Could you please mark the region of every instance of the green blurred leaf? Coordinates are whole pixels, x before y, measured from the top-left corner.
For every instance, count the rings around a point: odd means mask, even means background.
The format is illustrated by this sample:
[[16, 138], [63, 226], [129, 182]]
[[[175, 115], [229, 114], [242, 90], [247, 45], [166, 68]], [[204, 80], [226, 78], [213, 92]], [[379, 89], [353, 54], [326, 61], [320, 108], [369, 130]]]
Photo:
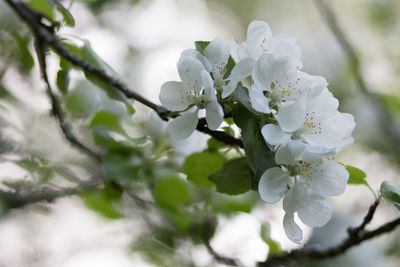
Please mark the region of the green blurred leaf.
[[175, 176], [168, 177], [164, 177], [159, 179], [156, 184], [154, 192], [157, 202], [162, 206], [170, 208], [172, 210], [177, 211], [182, 206], [188, 203], [190, 198], [188, 186], [185, 181]]
[[400, 212], [400, 189], [397, 187], [386, 181], [385, 181], [381, 184], [380, 191], [382, 197], [391, 202], [395, 205], [395, 207], [399, 209]]
[[[123, 102], [126, 106], [129, 111], [132, 115], [135, 111], [130, 101], [122, 92], [118, 90], [108, 83], [104, 81], [100, 78], [88, 71], [84, 71], [86, 78], [94, 84], [106, 92], [108, 96], [112, 99]], [[86, 60], [93, 65], [102, 69], [106, 72], [114, 77], [119, 77], [118, 73], [117, 73], [104, 61], [97, 55], [91, 47], [89, 42], [85, 42], [84, 46], [81, 48], [81, 52], [82, 58]]]
[[208, 180], [208, 176], [213, 173], [220, 169], [224, 162], [225, 162], [225, 158], [218, 152], [204, 151], [205, 152], [194, 153], [187, 157], [183, 165], [183, 170], [187, 175], [187, 179], [192, 182], [201, 186], [210, 187], [214, 185]]
[[92, 119], [91, 123], [90, 124], [90, 128], [104, 128], [110, 131], [113, 131], [118, 133], [125, 134], [125, 130], [121, 127], [120, 118], [118, 115], [105, 110], [102, 110], [95, 114], [95, 115]]
[[65, 97], [65, 104], [67, 109], [73, 117], [78, 118], [86, 117], [90, 115], [94, 109], [96, 105], [96, 98], [92, 96], [94, 93], [93, 88], [86, 86], [78, 86], [72, 90], [68, 91]]
[[226, 71], [224, 75], [224, 79], [227, 79], [229, 76], [232, 70], [235, 65], [235, 62], [231, 56], [230, 55], [227, 63], [225, 67], [226, 67]]
[[251, 189], [250, 169], [246, 158], [240, 158], [228, 161], [223, 165], [221, 169], [214, 173], [209, 176], [209, 180], [210, 180], [217, 186], [217, 191], [221, 193], [225, 193], [231, 195], [236, 195], [244, 193]]
[[349, 165], [345, 165], [346, 168], [349, 173], [349, 177], [348, 184], [361, 184], [365, 185], [369, 184], [365, 181], [367, 175], [360, 169], [357, 168]]
[[63, 18], [63, 20], [66, 26], [73, 27], [75, 26], [75, 21], [72, 15], [69, 10], [64, 7], [61, 3], [57, 2], [57, 10], [59, 11]]
[[195, 41], [195, 46], [196, 50], [202, 54], [203, 56], [204, 54], [204, 49], [211, 43], [208, 41]]
[[110, 190], [109, 185], [105, 184], [105, 189], [101, 190], [102, 189], [92, 190], [88, 191], [81, 194], [81, 197], [85, 205], [90, 209], [96, 212], [100, 215], [106, 218], [111, 219], [119, 219], [123, 217], [123, 215], [118, 208], [120, 198], [121, 194], [117, 192], [115, 188]]
[[282, 250], [279, 243], [272, 239], [270, 235], [270, 226], [266, 224], [262, 224], [261, 226], [260, 233], [261, 237], [265, 243], [269, 246], [269, 256], [273, 255], [277, 255], [282, 254]]
[[239, 212], [243, 212], [250, 213], [259, 198], [258, 193], [250, 191], [244, 194], [234, 196], [222, 194], [214, 194], [210, 200], [210, 204], [213, 208], [214, 211], [218, 213], [227, 214]]
[[109, 181], [116, 178], [123, 179], [133, 180], [134, 179], [139, 179], [138, 174], [139, 170], [145, 167], [142, 159], [133, 153], [125, 152], [119, 151], [121, 152], [110, 152], [102, 158], [102, 165], [104, 173], [105, 179]]
[[18, 57], [20, 64], [19, 63], [19, 68], [22, 72], [26, 73], [30, 72], [34, 65], [34, 60], [32, 55], [28, 47], [29, 45], [30, 39], [22, 36], [17, 32], [15, 31], [11, 33], [17, 44], [18, 48]]
[[252, 171], [255, 175], [252, 180], [252, 189], [257, 190], [258, 182], [262, 174], [268, 169], [275, 166], [275, 161], [261, 134], [261, 118], [250, 111], [246, 107], [239, 103], [234, 106], [233, 111], [233, 118], [238, 127], [241, 128], [242, 135], [244, 148], [247, 158], [247, 159]]
[[65, 94], [68, 92], [69, 82], [69, 73], [70, 69], [68, 68], [66, 69], [61, 69], [57, 72], [56, 83], [59, 90], [64, 94]]
[[189, 214], [176, 209], [168, 209], [170, 210], [165, 210], [164, 212], [177, 228], [182, 231], [183, 230], [187, 230], [190, 226], [192, 223], [192, 219]]
[[245, 108], [253, 114], [252, 116], [260, 114], [252, 108], [249, 97], [248, 93], [248, 89], [243, 86], [242, 83], [238, 83], [237, 87], [233, 93], [232, 95], [234, 99], [238, 100]]
[[209, 152], [210, 151], [216, 151], [227, 146], [226, 144], [222, 142], [217, 140], [214, 138], [209, 138], [207, 142]]
[[54, 18], [53, 10], [48, 0], [30, 0], [28, 3], [29, 6], [36, 11], [45, 15], [48, 19], [53, 20]]
[[400, 112], [400, 97], [395, 95], [383, 94], [378, 94], [379, 97], [385, 106], [389, 110], [396, 115], [398, 115]]

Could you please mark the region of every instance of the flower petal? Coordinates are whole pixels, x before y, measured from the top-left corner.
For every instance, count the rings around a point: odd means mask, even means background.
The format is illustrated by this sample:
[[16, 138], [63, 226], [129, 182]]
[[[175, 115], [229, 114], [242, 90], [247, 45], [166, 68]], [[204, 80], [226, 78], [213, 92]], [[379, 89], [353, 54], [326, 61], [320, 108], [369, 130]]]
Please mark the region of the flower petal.
[[237, 63], [232, 70], [230, 75], [228, 79], [231, 81], [227, 84], [227, 85], [223, 87], [223, 90], [222, 97], [225, 98], [234, 92], [238, 83], [246, 78], [251, 75], [253, 68], [255, 64], [255, 61], [249, 58], [247, 58]]
[[303, 234], [301, 229], [295, 222], [293, 213], [286, 213], [283, 220], [283, 226], [286, 234], [290, 240], [297, 244], [299, 244], [303, 237]]
[[286, 191], [289, 177], [289, 174], [284, 172], [281, 168], [277, 167], [273, 167], [264, 172], [259, 181], [258, 188], [259, 193], [262, 200], [268, 203], [275, 203], [280, 200]]
[[187, 93], [188, 92], [186, 88], [183, 84], [182, 82], [170, 81], [168, 81], [162, 85], [159, 97], [161, 104], [168, 109], [174, 111], [180, 111], [185, 109], [191, 104], [193, 104], [188, 100], [186, 92]]
[[202, 70], [206, 70], [205, 69], [203, 65], [199, 60], [187, 57], [181, 57], [179, 61], [178, 62], [178, 72], [181, 79], [184, 84], [187, 88], [189, 90], [193, 90], [197, 92], [201, 92], [200, 91], [203, 87], [203, 85], [201, 79], [201, 74]]
[[299, 46], [297, 46], [295, 38], [293, 38], [283, 34], [282, 34], [275, 36], [273, 39], [273, 49], [272, 53], [277, 57], [290, 57], [294, 60], [298, 60], [297, 65], [300, 68], [302, 68], [302, 64], [300, 60], [302, 54], [301, 50]]
[[338, 152], [339, 151], [335, 148], [336, 149], [329, 149], [321, 147], [313, 146], [306, 144], [306, 148], [304, 152], [301, 156], [301, 159], [305, 161], [310, 162], [315, 161], [319, 159], [324, 158], [335, 156]]
[[305, 204], [300, 207], [297, 212], [299, 217], [303, 223], [311, 227], [320, 227], [324, 225], [331, 219], [332, 211], [331, 207], [328, 201], [323, 197], [312, 192], [306, 196]]
[[291, 135], [283, 131], [278, 125], [272, 124], [266, 124], [261, 130], [261, 132], [266, 142], [271, 145], [283, 145], [290, 141]]
[[344, 166], [334, 161], [330, 160], [324, 160], [311, 163], [312, 167], [305, 175], [312, 178], [308, 181], [310, 186], [315, 192], [324, 196], [334, 196], [342, 194], [344, 192], [349, 176], [348, 172]]
[[262, 54], [271, 50], [272, 46], [272, 33], [267, 23], [260, 21], [255, 20], [251, 22], [248, 28], [247, 35], [246, 44], [247, 48], [247, 52], [252, 59], [258, 59]]
[[265, 97], [262, 91], [254, 86], [252, 86], [249, 91], [249, 96], [251, 104], [252, 107], [257, 111], [263, 113], [268, 114], [272, 111], [271, 110], [269, 107], [269, 105], [270, 99]]
[[278, 149], [275, 155], [275, 160], [277, 164], [292, 164], [295, 160], [299, 158], [300, 155], [304, 152], [306, 148], [305, 144], [299, 141], [295, 140], [290, 140], [288, 143], [278, 148]]
[[204, 86], [205, 96], [208, 101], [217, 101], [216, 95], [215, 92], [216, 91], [214, 87], [213, 81], [210, 74], [207, 71], [203, 70], [202, 70], [200, 74], [203, 86]]
[[218, 102], [214, 101], [213, 101], [206, 105], [206, 118], [207, 124], [209, 129], [214, 130], [215, 130], [219, 127], [223, 120], [223, 116], [224, 116], [223, 110], [221, 106]]
[[167, 127], [168, 132], [171, 138], [175, 140], [180, 140], [188, 138], [193, 132], [196, 128], [198, 121], [198, 110], [194, 111], [196, 112], [189, 113], [185, 113], [176, 118], [169, 123]]
[[249, 57], [247, 53], [246, 44], [247, 43], [238, 44], [234, 41], [232, 41], [231, 46], [231, 55], [235, 62], [237, 63]]
[[278, 121], [280, 126], [284, 131], [289, 132], [293, 132], [297, 130], [303, 126], [305, 119], [305, 110], [307, 98], [308, 93], [303, 93], [300, 98], [293, 103], [285, 104], [279, 106], [278, 113], [276, 117]]
[[294, 185], [287, 191], [283, 200], [283, 209], [284, 209], [286, 213], [292, 213], [296, 212], [301, 202], [299, 199], [301, 200], [302, 196], [304, 195], [302, 191], [303, 191], [304, 187], [299, 187], [299, 182], [296, 180]]
[[181, 54], [180, 59], [188, 58], [191, 59], [199, 60], [203, 65], [208, 72], [211, 72], [211, 66], [206, 57], [201, 54], [201, 53], [194, 49], [185, 49]]
[[214, 76], [214, 79], [222, 79], [225, 73], [225, 67], [228, 61], [230, 54], [231, 42], [222, 39], [218, 37], [211, 41], [210, 43], [204, 50], [204, 54], [208, 61], [212, 67], [212, 72]]

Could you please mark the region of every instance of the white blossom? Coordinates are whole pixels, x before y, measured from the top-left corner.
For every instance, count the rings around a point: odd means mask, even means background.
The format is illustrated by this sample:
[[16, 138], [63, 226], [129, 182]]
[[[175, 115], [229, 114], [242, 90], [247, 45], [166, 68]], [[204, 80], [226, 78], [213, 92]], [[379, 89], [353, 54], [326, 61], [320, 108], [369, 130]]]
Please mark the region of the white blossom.
[[224, 77], [227, 71], [226, 65], [228, 64], [232, 42], [217, 37], [208, 44], [204, 51], [204, 55], [197, 51], [198, 50], [190, 49], [186, 50], [183, 52], [181, 57], [186, 58], [190, 58], [199, 60], [207, 71], [212, 74], [214, 81], [214, 85], [217, 89], [225, 85]]
[[163, 106], [172, 111], [184, 111], [188, 110], [188, 112], [182, 114], [169, 123], [167, 129], [171, 138], [177, 140], [184, 139], [190, 136], [196, 128], [198, 121], [198, 110], [206, 108], [206, 119], [208, 127], [214, 130], [218, 128], [223, 119], [223, 110], [217, 100], [211, 77], [204, 67], [200, 60], [187, 56], [188, 51], [184, 51], [178, 63], [178, 71], [182, 82], [170, 81], [163, 84], [161, 90], [159, 98]]
[[271, 112], [270, 106], [280, 107], [283, 103], [287, 104], [289, 102], [291, 103], [307, 92], [314, 96], [318, 95], [327, 86], [327, 82], [323, 77], [310, 75], [304, 72], [299, 71], [299, 68], [295, 61], [293, 61], [291, 57], [277, 57], [271, 54], [264, 54], [259, 59], [253, 70], [252, 77], [254, 82], [249, 91], [249, 95], [252, 106], [256, 111], [267, 114]]
[[300, 68], [302, 68], [301, 57], [301, 49], [297, 46], [294, 38], [291, 38], [285, 35], [278, 35], [274, 37], [267, 23], [255, 20], [256, 21], [251, 22], [248, 28], [246, 41], [240, 44], [233, 42], [232, 47], [231, 54], [236, 63], [237, 63], [233, 69], [231, 74], [230, 81], [227, 85], [223, 87], [223, 92], [222, 97], [224, 98], [228, 96], [236, 89], [237, 83], [243, 80], [247, 77], [251, 75], [256, 64], [262, 55], [267, 54], [273, 55], [278, 58], [283, 57], [289, 57]]
[[[283, 207], [286, 213], [283, 224], [287, 235], [292, 241], [298, 243], [302, 238], [302, 234], [301, 230], [294, 221], [293, 213], [297, 212], [302, 222], [311, 227], [323, 226], [328, 222], [331, 216], [331, 209], [329, 203], [323, 196], [336, 196], [342, 194], [345, 189], [349, 175], [344, 166], [332, 160], [324, 158], [308, 162], [303, 160], [296, 160], [285, 166], [285, 170], [279, 167], [274, 167], [267, 170], [261, 177], [258, 187], [261, 198], [268, 203], [277, 203], [284, 195]], [[293, 155], [299, 152], [297, 147], [297, 151], [292, 151]]]
[[262, 134], [266, 142], [271, 145], [279, 147], [276, 155], [281, 154], [280, 150], [288, 144], [297, 141], [301, 141], [305, 146], [305, 150], [309, 152], [310, 157], [312, 153], [315, 156], [322, 156], [335, 155], [343, 148], [353, 143], [351, 134], [355, 126], [353, 115], [342, 113], [337, 110], [338, 106], [338, 101], [326, 88], [321, 93], [313, 97], [313, 94], [307, 93], [294, 102], [280, 105], [278, 113], [276, 117], [279, 125], [269, 124], [265, 125], [262, 129]]

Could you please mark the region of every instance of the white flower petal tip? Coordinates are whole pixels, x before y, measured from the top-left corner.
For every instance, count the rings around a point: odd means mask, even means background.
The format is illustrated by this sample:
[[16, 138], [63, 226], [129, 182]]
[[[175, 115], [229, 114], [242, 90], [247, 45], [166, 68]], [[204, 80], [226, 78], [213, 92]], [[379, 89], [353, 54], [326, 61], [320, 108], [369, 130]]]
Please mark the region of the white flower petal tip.
[[215, 130], [219, 127], [223, 120], [223, 116], [224, 116], [223, 110], [221, 106], [217, 101], [209, 103], [206, 107], [206, 118], [207, 124], [209, 129], [214, 130]]
[[260, 196], [262, 200], [268, 203], [275, 203], [280, 200], [286, 191], [289, 178], [289, 174], [284, 172], [281, 168], [273, 167], [264, 172], [259, 182], [258, 188]]
[[301, 229], [295, 222], [293, 213], [286, 213], [284, 217], [283, 222], [284, 230], [288, 238], [293, 242], [297, 244], [300, 244], [302, 239], [303, 239], [303, 233]]
[[267, 114], [271, 113], [271, 108], [270, 110], [269, 105], [270, 99], [265, 97], [263, 91], [254, 86], [250, 88], [249, 92], [249, 96], [252, 108], [257, 111], [262, 113]]
[[182, 140], [188, 138], [193, 133], [196, 128], [198, 121], [198, 112], [196, 111], [197, 112], [187, 113], [183, 114], [173, 120], [168, 124], [167, 129], [168, 132], [170, 137], [174, 140]]
[[186, 109], [190, 104], [190, 102], [187, 97], [187, 90], [183, 83], [174, 81], [170, 81], [165, 83], [164, 83], [161, 88], [159, 99], [162, 105], [168, 109], [174, 111], [180, 111]]
[[272, 124], [266, 124], [261, 130], [261, 132], [265, 141], [269, 144], [274, 145], [284, 145], [288, 143], [291, 139], [290, 138], [290, 134], [287, 133], [282, 130], [278, 125]]
[[279, 147], [275, 155], [275, 162], [279, 164], [291, 164], [301, 157], [302, 153], [306, 150], [306, 145], [299, 141], [291, 140], [286, 144], [284, 145]]
[[345, 190], [349, 176], [348, 172], [344, 166], [334, 161], [330, 160], [319, 160], [311, 163], [312, 168], [303, 174], [306, 178], [312, 177], [309, 181], [309, 185], [313, 191], [324, 196], [336, 196], [342, 194]]

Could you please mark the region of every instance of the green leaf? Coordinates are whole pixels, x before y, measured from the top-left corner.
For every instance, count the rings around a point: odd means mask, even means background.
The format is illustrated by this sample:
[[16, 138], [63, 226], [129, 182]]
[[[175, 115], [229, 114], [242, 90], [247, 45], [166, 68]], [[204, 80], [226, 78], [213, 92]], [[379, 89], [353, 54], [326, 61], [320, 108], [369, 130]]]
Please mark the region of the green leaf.
[[68, 68], [64, 69], [61, 69], [57, 72], [56, 83], [59, 90], [64, 94], [65, 94], [68, 92], [69, 82], [69, 73], [70, 69]]
[[97, 102], [95, 97], [93, 97], [94, 92], [93, 91], [94, 88], [92, 88], [85, 86], [79, 86], [71, 90], [67, 93], [65, 97], [65, 104], [67, 109], [73, 117], [78, 118], [86, 117], [91, 114], [95, 107]]
[[248, 93], [248, 89], [243, 86], [242, 83], [238, 83], [238, 84], [235, 90], [232, 95], [234, 99], [238, 100], [246, 109], [255, 115], [259, 115], [261, 113], [259, 113], [252, 108]]
[[225, 162], [225, 158], [218, 152], [205, 151], [198, 153], [194, 153], [187, 157], [183, 165], [183, 170], [187, 175], [187, 179], [195, 184], [201, 186], [210, 187], [214, 185], [208, 180], [208, 176], [213, 173], [220, 169], [224, 162]]
[[19, 67], [20, 70], [25, 73], [29, 73], [33, 67], [34, 65], [34, 60], [32, 55], [28, 47], [30, 39], [29, 38], [25, 38], [18, 33], [18, 32], [15, 31], [11, 34], [17, 43], [18, 49], [18, 56], [20, 64]]
[[218, 192], [233, 195], [243, 194], [244, 193], [251, 189], [250, 169], [246, 158], [239, 158], [228, 161], [223, 165], [221, 169], [214, 173], [209, 176], [209, 180], [211, 180], [216, 186]]
[[235, 62], [231, 56], [230, 55], [227, 63], [225, 67], [226, 67], [226, 71], [223, 78], [226, 79], [228, 78], [232, 70], [235, 65]]
[[210, 43], [210, 41], [195, 41], [195, 46], [197, 51], [201, 53], [203, 56], [204, 54], [204, 50]]
[[[86, 78], [94, 84], [106, 92], [108, 96], [112, 99], [123, 102], [126, 106], [129, 111], [132, 115], [135, 111], [131, 103], [124, 94], [102, 79], [88, 71], [84, 71]], [[81, 48], [81, 52], [82, 58], [86, 60], [90, 63], [97, 67], [102, 69], [109, 74], [115, 77], [119, 77], [119, 75], [105, 62], [97, 55], [91, 47], [89, 42], [85, 42], [84, 46]]]
[[258, 193], [254, 191], [250, 191], [244, 194], [235, 196], [220, 194], [213, 194], [211, 199], [209, 200], [212, 207], [214, 211], [218, 213], [227, 214], [239, 212], [244, 212], [249, 213], [255, 205], [259, 199]]
[[207, 142], [209, 152], [210, 151], [216, 151], [227, 146], [226, 144], [222, 142], [217, 140], [214, 138], [209, 138]]
[[352, 166], [348, 165], [345, 165], [346, 168], [349, 173], [349, 177], [348, 184], [362, 184], [366, 185], [368, 184], [365, 179], [366, 179], [366, 175], [362, 170]]
[[48, 19], [53, 20], [54, 16], [52, 7], [51, 6], [48, 1], [49, 0], [30, 0], [28, 3], [29, 6], [36, 11], [45, 15]]
[[75, 21], [72, 15], [69, 10], [64, 7], [61, 3], [57, 2], [57, 9], [60, 13], [62, 16], [66, 26], [73, 27], [75, 26]]
[[138, 179], [139, 177], [138, 173], [141, 168], [143, 168], [143, 160], [134, 154], [127, 151], [123, 152], [122, 150], [118, 152], [111, 152], [102, 158], [102, 165], [104, 173], [105, 179], [109, 181], [116, 178], [131, 180]]
[[111, 188], [111, 186], [106, 184], [103, 190], [98, 189], [85, 192], [80, 195], [85, 205], [90, 209], [96, 212], [106, 218], [111, 219], [119, 219], [123, 217], [123, 214], [119, 211], [120, 198], [123, 192], [118, 192], [118, 189], [114, 188]]
[[175, 211], [179, 210], [181, 206], [182, 206], [188, 203], [190, 198], [188, 186], [185, 181], [175, 176], [171, 176], [169, 177], [163, 177], [158, 180], [154, 190], [155, 197], [158, 203], [162, 206], [167, 207]]
[[260, 233], [261, 237], [265, 243], [269, 246], [269, 255], [278, 255], [282, 253], [282, 251], [279, 243], [272, 239], [270, 235], [270, 226], [266, 224], [262, 224], [261, 226]]
[[90, 128], [104, 128], [110, 131], [113, 131], [118, 133], [125, 134], [125, 130], [121, 127], [120, 122], [120, 118], [118, 115], [105, 110], [102, 110], [95, 114], [90, 124]]
[[252, 189], [257, 190], [259, 180], [262, 174], [268, 169], [272, 167], [276, 166], [274, 159], [261, 134], [261, 118], [250, 111], [246, 107], [239, 103], [234, 106], [233, 111], [233, 118], [238, 127], [241, 128], [242, 135], [244, 148], [247, 158], [249, 164], [251, 168], [252, 172], [255, 175], [252, 180]]
[[382, 197], [391, 202], [395, 205], [395, 207], [399, 209], [400, 212], [400, 189], [397, 187], [386, 181], [385, 181], [381, 184], [380, 191]]

